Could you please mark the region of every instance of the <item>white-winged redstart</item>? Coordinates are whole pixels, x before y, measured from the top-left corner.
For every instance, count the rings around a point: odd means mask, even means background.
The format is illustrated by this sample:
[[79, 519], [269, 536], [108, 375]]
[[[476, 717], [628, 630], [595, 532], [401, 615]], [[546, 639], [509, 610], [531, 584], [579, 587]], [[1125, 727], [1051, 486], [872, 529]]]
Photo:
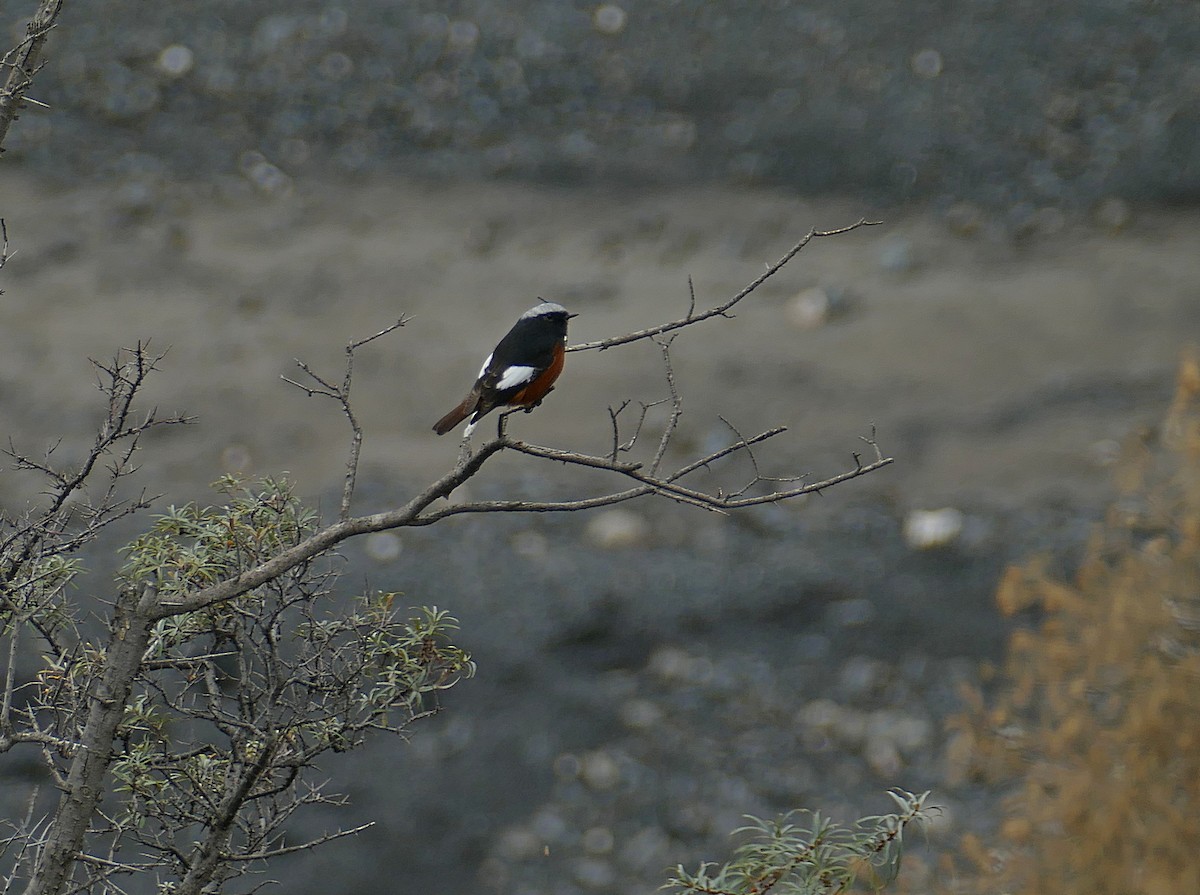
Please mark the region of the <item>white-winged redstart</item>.
[[527, 412], [536, 407], [551, 390], [564, 365], [568, 320], [574, 316], [559, 304], [543, 301], [523, 314], [484, 362], [476, 381], [464, 400], [436, 423], [432, 429], [439, 435], [445, 434], [465, 419], [472, 417], [464, 430], [464, 437], [469, 436], [482, 417], [495, 408], [503, 406], [524, 407]]

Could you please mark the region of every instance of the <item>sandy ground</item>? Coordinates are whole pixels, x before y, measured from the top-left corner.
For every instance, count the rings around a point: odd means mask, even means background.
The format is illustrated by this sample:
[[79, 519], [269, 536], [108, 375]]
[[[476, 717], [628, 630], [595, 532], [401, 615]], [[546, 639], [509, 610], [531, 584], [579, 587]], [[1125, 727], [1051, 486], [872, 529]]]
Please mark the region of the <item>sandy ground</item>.
[[[400, 181], [313, 185], [285, 198], [215, 197], [181, 187], [159, 203], [141, 204], [117, 189], [52, 189], [10, 169], [0, 180], [0, 200], [14, 254], [3, 274], [0, 410], [7, 435], [29, 450], [63, 435], [62, 456], [78, 449], [100, 409], [88, 362], [141, 339], [169, 352], [151, 392], [161, 409], [196, 414], [196, 427], [162, 436], [144, 459], [147, 477], [175, 498], [195, 496], [222, 471], [292, 472], [306, 493], [318, 494], [338, 482], [347, 433], [336, 409], [279, 381], [300, 357], [330, 375], [341, 375], [343, 345], [407, 315], [408, 327], [359, 352], [354, 395], [366, 433], [365, 473], [416, 483], [448, 467], [456, 447], [428, 427], [466, 388], [486, 351], [537, 295], [578, 310], [572, 341], [590, 340], [674, 318], [685, 310], [690, 276], [701, 306], [731, 296], [808, 230], [848, 224], [872, 209], [732, 189], [626, 194], [498, 185], [437, 186]], [[954, 236], [921, 212], [886, 212], [883, 225], [814, 242], [727, 319], [696, 326], [675, 343], [675, 368], [687, 408], [679, 444], [684, 449], [721, 435], [720, 413], [745, 432], [780, 423], [792, 429], [763, 455], [774, 472], [835, 473], [873, 423], [896, 467], [853, 487], [884, 489], [907, 507], [983, 502], [1009, 506], [1050, 497], [1094, 503], [1104, 492], [1107, 441], [1159, 416], [1179, 353], [1199, 332], [1200, 220], [1194, 211], [1145, 211], [1121, 234], [1079, 229], [1016, 246]], [[666, 393], [657, 350], [646, 343], [614, 352], [573, 354], [558, 390], [538, 413], [518, 420], [521, 435], [544, 442], [597, 451], [608, 441], [608, 407], [624, 399], [654, 400]], [[789, 309], [793, 295], [816, 284], [843, 300], [844, 314], [811, 330], [794, 325]]]

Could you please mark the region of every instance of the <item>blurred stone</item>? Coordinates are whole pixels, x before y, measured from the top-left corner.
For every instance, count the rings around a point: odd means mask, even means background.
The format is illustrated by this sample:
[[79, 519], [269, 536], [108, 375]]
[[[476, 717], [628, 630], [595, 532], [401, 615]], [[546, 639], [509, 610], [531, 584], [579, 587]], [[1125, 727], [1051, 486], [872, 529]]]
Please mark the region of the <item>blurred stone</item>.
[[[900, 756], [913, 757], [929, 745], [931, 737], [931, 725], [925, 719], [910, 715], [895, 709], [880, 709], [867, 714], [864, 737], [868, 745], [887, 743], [891, 745], [897, 753], [896, 762], [900, 762]], [[883, 762], [891, 760], [880, 745], [876, 745], [875, 761]], [[874, 764], [871, 755], [867, 754], [868, 763]]]
[[555, 775], [559, 780], [568, 781], [576, 779], [579, 775], [582, 763], [578, 757], [571, 753], [564, 753], [556, 758], [553, 764], [553, 771]]
[[643, 545], [650, 531], [649, 525], [642, 516], [630, 510], [615, 508], [596, 514], [590, 520], [585, 531], [586, 538], [595, 546], [607, 550], [623, 549]]
[[941, 777], [948, 786], [955, 787], [966, 783], [974, 767], [974, 758], [975, 738], [970, 732], [960, 730], [950, 735], [943, 752]]
[[1045, 105], [1044, 114], [1047, 119], [1059, 125], [1068, 125], [1076, 123], [1080, 119], [1081, 105], [1078, 96], [1061, 93], [1055, 93]]
[[825, 659], [829, 654], [832, 647], [829, 639], [826, 635], [818, 633], [807, 633], [799, 636], [794, 644], [796, 657], [801, 661], [816, 662]]
[[521, 556], [534, 560], [545, 560], [550, 554], [549, 543], [546, 537], [541, 531], [526, 530], [513, 535], [511, 542], [514, 552]]
[[677, 647], [667, 646], [657, 649], [651, 656], [646, 669], [667, 683], [680, 684], [702, 684], [711, 680], [713, 673], [713, 664], [706, 656], [694, 656]]
[[568, 825], [557, 811], [549, 808], [543, 808], [537, 812], [532, 821], [532, 832], [540, 841], [543, 851], [546, 845], [552, 845], [562, 843], [568, 839], [571, 831]]
[[843, 713], [842, 707], [829, 699], [821, 698], [808, 703], [800, 710], [797, 719], [801, 725], [809, 727], [826, 732], [831, 732], [839, 723]]
[[593, 856], [601, 856], [609, 854], [613, 851], [615, 840], [612, 830], [603, 826], [588, 828], [583, 834], [581, 840], [584, 851]]
[[867, 718], [866, 714], [854, 708], [843, 706], [835, 718], [830, 730], [834, 737], [843, 745], [853, 750], [860, 749], [866, 740], [868, 728]]
[[1088, 453], [1094, 465], [1104, 468], [1111, 467], [1117, 463], [1120, 458], [1122, 447], [1120, 442], [1115, 439], [1103, 439], [1090, 445], [1088, 449]]
[[244, 176], [262, 192], [270, 195], [281, 196], [290, 193], [292, 189], [291, 178], [257, 151], [246, 151], [239, 158], [239, 169]]
[[194, 53], [189, 47], [179, 44], [171, 44], [162, 50], [156, 60], [156, 65], [159, 70], [170, 77], [176, 78], [181, 77], [192, 70], [194, 63]]
[[102, 108], [105, 115], [111, 122], [126, 125], [159, 109], [162, 97], [158, 84], [146, 75], [114, 63], [106, 69], [104, 85], [107, 91], [102, 102]]
[[937, 50], [928, 48], [921, 50], [914, 54], [911, 60], [911, 66], [914, 73], [923, 78], [930, 79], [937, 78], [943, 71], [943, 57]]
[[898, 749], [889, 739], [882, 737], [868, 740], [865, 745], [863, 754], [868, 765], [876, 775], [883, 779], [892, 780], [900, 771], [903, 764]]
[[790, 323], [798, 329], [805, 330], [818, 328], [828, 322], [833, 304], [829, 295], [822, 287], [812, 286], [801, 291], [789, 301], [786, 307], [786, 316]]
[[880, 661], [863, 656], [853, 656], [845, 662], [839, 672], [838, 683], [842, 691], [850, 698], [858, 698], [868, 695], [881, 687], [885, 681], [887, 667]]
[[459, 715], [451, 717], [444, 726], [440, 737], [443, 751], [443, 755], [455, 755], [464, 751], [471, 743], [474, 738], [475, 732], [474, 722], [471, 718]]
[[904, 539], [912, 549], [925, 550], [947, 546], [957, 541], [963, 531], [965, 520], [964, 514], [956, 508], [943, 508], [932, 510], [913, 510], [905, 519], [903, 529]]
[[647, 826], [625, 840], [618, 851], [618, 859], [622, 865], [636, 871], [652, 867], [656, 869], [665, 864], [671, 843], [665, 832], [656, 826]]
[[375, 532], [366, 537], [364, 547], [366, 554], [375, 561], [381, 563], [389, 563], [395, 561], [401, 554], [403, 545], [400, 537], [393, 532]]
[[932, 839], [948, 841], [956, 834], [956, 811], [953, 804], [943, 798], [938, 800], [928, 808], [929, 819], [922, 828], [924, 833]]
[[889, 736], [903, 754], [911, 756], [928, 747], [932, 739], [932, 724], [927, 720], [913, 715], [901, 715], [891, 720], [888, 732]]
[[975, 205], [969, 202], [956, 202], [947, 209], [944, 214], [944, 220], [948, 228], [954, 233], [960, 236], [972, 236], [978, 234], [982, 228], [984, 220], [983, 212]]
[[621, 704], [620, 711], [620, 719], [625, 726], [635, 730], [647, 730], [657, 726], [662, 719], [662, 711], [655, 703], [645, 699], [632, 699]]
[[1067, 227], [1067, 218], [1063, 211], [1056, 207], [1051, 206], [1038, 209], [1035, 215], [1037, 231], [1044, 235], [1054, 235], [1062, 232]]
[[325, 56], [318, 65], [318, 72], [327, 79], [333, 81], [339, 81], [350, 76], [354, 70], [354, 63], [346, 53], [334, 52]]
[[576, 882], [585, 888], [595, 891], [606, 890], [611, 888], [616, 878], [615, 871], [608, 862], [594, 858], [583, 858], [573, 863], [573, 875]]
[[493, 219], [488, 220], [477, 220], [468, 228], [464, 240], [465, 247], [471, 254], [479, 256], [487, 256], [493, 253], [505, 228], [503, 222]]
[[523, 827], [513, 827], [504, 831], [497, 839], [495, 847], [500, 856], [509, 861], [522, 861], [534, 859], [543, 854], [543, 841], [532, 831]]
[[624, 30], [627, 20], [627, 14], [621, 7], [615, 4], [606, 3], [597, 7], [593, 15], [593, 24], [597, 31], [609, 35], [615, 35]]
[[826, 615], [829, 624], [840, 628], [851, 627], [860, 627], [868, 624], [875, 618], [876, 612], [875, 605], [867, 598], [852, 598], [831, 603], [827, 608]]
[[911, 240], [901, 235], [894, 235], [884, 240], [879, 248], [878, 259], [880, 267], [887, 272], [895, 274], [902, 274], [912, 272], [917, 266], [916, 256]]
[[784, 765], [771, 763], [763, 766], [761, 792], [772, 797], [781, 797], [793, 803], [799, 803], [806, 799], [810, 791], [817, 785], [818, 776], [811, 764], [796, 759]]
[[583, 757], [580, 770], [580, 779], [590, 788], [596, 791], [612, 790], [621, 780], [621, 771], [617, 762], [609, 753], [602, 751], [595, 751], [587, 754]]
[[241, 473], [248, 470], [252, 462], [252, 455], [250, 449], [242, 443], [230, 443], [222, 450], [220, 458], [221, 467], [224, 471], [234, 473]]
[[476, 23], [466, 20], [457, 20], [450, 23], [447, 32], [448, 44], [457, 53], [464, 54], [473, 50], [480, 39], [480, 29]]
[[1096, 224], [1110, 233], [1118, 233], [1126, 229], [1132, 221], [1132, 211], [1128, 203], [1119, 198], [1109, 197], [1100, 202], [1095, 208], [1094, 217]]
[[704, 802], [694, 801], [681, 805], [668, 812], [665, 819], [665, 824], [668, 830], [677, 837], [688, 838], [706, 834], [712, 827], [712, 810], [710, 805]]

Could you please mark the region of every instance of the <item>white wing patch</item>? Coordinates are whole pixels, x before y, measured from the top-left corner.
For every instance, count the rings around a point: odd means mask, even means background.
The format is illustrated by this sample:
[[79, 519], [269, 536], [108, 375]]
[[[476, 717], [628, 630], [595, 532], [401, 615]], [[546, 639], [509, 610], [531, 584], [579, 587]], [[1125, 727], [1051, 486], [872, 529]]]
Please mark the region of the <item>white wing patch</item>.
[[530, 381], [538, 370], [533, 366], [513, 365], [508, 367], [503, 373], [496, 386], [497, 390], [502, 391], [521, 385]]
[[478, 379], [483, 377], [488, 367], [491, 363], [494, 354], [489, 354], [485, 360], [483, 364], [477, 377]]

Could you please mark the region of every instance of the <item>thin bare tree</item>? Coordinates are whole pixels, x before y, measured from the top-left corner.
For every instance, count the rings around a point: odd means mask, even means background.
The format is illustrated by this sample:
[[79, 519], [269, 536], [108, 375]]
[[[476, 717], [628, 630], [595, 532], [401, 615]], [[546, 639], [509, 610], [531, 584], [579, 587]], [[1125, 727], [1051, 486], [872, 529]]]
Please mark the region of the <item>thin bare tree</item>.
[[[337, 579], [336, 547], [366, 533], [426, 525], [464, 514], [578, 512], [651, 496], [718, 513], [794, 499], [868, 474], [892, 462], [867, 435], [867, 457], [854, 452], [845, 470], [819, 480], [764, 474], [758, 450], [786, 429], [780, 425], [747, 436], [732, 428], [729, 445], [673, 463], [671, 446], [684, 411], [671, 364], [671, 342], [692, 328], [723, 319], [813, 240], [847, 233], [866, 221], [836, 230], [811, 232], [733, 298], [699, 311], [693, 293], [683, 316], [645, 330], [575, 346], [571, 350], [604, 350], [652, 339], [661, 351], [666, 396], [624, 423], [628, 400], [610, 409], [611, 441], [598, 453], [530, 443], [510, 435], [506, 412], [473, 452], [465, 445], [452, 467], [396, 508], [361, 516], [353, 512], [363, 432], [351, 400], [355, 352], [407, 325], [405, 318], [348, 347], [341, 377], [327, 377], [298, 361], [303, 378], [287, 382], [334, 401], [349, 423], [350, 435], [337, 518], [326, 523], [296, 498], [287, 482], [223, 480], [219, 506], [171, 508], [127, 547], [103, 635], [86, 634], [79, 602], [68, 593], [80, 570], [78, 553], [114, 521], [149, 508], [153, 497], [126, 486], [142, 436], [153, 428], [184, 425], [189, 419], [137, 410], [137, 398], [160, 359], [140, 344], [96, 368], [108, 412], [82, 464], [68, 469], [11, 445], [7, 452], [15, 468], [42, 475], [47, 485], [43, 502], [0, 524], [0, 611], [7, 656], [0, 706], [0, 752], [26, 746], [38, 751], [61, 796], [50, 817], [17, 825], [10, 839], [9, 887], [22, 880], [26, 895], [119, 891], [121, 876], [152, 873], [165, 893], [208, 893], [266, 860], [348, 834], [340, 829], [309, 843], [285, 843], [285, 822], [304, 806], [337, 799], [312, 783], [308, 772], [319, 755], [356, 748], [373, 732], [397, 732], [437, 708], [435, 694], [474, 672], [469, 657], [449, 640], [455, 620], [436, 608], [397, 613], [390, 593], [367, 594], [348, 612], [328, 599]], [[568, 499], [445, 500], [502, 453], [609, 473], [617, 487]], [[693, 481], [699, 473], [740, 455], [750, 459], [750, 479], [734, 490], [707, 489]], [[43, 660], [34, 679], [20, 679], [16, 658], [26, 639]], [[666, 413], [647, 413], [658, 402]]]

